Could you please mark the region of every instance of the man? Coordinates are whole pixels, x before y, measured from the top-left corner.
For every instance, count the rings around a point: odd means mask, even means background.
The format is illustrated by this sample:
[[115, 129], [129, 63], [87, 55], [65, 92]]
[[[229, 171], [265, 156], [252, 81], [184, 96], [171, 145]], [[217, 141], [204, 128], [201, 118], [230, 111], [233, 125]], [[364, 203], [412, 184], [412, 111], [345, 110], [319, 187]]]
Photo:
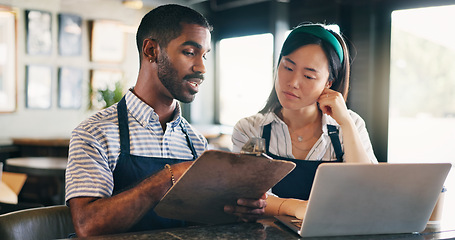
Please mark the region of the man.
[[[188, 103], [192, 101], [199, 90], [205, 71], [204, 58], [210, 50], [211, 27], [203, 16], [194, 10], [178, 5], [164, 5], [153, 10], [144, 16], [137, 32], [137, 42], [140, 58], [140, 68], [136, 85], [124, 97], [119, 103], [99, 112], [83, 122], [73, 131], [70, 146], [69, 160], [66, 175], [66, 200], [70, 207], [76, 232], [79, 237], [131, 231], [136, 231], [183, 226], [181, 221], [161, 218], [154, 213], [153, 208], [172, 185], [192, 163], [207, 147], [207, 140], [194, 130], [188, 122], [182, 117], [177, 100]], [[264, 212], [265, 202], [265, 195], [260, 199], [239, 199], [236, 206], [226, 206], [224, 211], [237, 215], [243, 221], [254, 221]]]

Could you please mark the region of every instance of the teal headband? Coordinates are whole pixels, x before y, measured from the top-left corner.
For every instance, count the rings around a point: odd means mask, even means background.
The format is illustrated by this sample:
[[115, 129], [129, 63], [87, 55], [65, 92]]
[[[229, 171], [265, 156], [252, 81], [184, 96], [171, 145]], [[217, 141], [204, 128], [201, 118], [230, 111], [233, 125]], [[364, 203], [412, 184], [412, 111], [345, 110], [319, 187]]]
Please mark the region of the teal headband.
[[343, 61], [343, 49], [340, 43], [336, 37], [326, 29], [323, 26], [315, 24], [312, 24], [308, 25], [302, 25], [297, 27], [292, 30], [288, 37], [288, 38], [297, 33], [307, 33], [315, 36], [324, 40], [332, 45], [340, 59], [341, 64]]

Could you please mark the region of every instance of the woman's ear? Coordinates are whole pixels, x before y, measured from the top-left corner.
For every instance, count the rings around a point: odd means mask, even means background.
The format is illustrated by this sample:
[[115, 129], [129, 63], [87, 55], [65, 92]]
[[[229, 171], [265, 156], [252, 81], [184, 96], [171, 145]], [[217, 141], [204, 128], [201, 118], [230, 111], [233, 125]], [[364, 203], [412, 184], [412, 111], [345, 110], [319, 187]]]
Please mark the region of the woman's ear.
[[144, 40], [142, 49], [143, 57], [145, 60], [151, 63], [157, 61], [158, 51], [159, 53], [158, 44], [155, 40], [147, 38]]
[[333, 80], [328, 80], [326, 83], [325, 89], [326, 88], [330, 88], [332, 86]]

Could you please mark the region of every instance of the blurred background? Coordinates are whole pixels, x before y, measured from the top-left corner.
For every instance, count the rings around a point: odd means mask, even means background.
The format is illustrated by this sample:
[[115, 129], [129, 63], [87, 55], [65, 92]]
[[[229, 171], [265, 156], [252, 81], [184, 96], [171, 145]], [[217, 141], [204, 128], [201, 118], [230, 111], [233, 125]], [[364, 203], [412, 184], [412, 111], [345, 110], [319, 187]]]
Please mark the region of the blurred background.
[[[241, 118], [254, 114], [261, 109], [272, 87], [275, 66], [281, 45], [290, 29], [303, 22], [332, 24], [343, 33], [349, 43], [353, 59], [348, 107], [360, 114], [365, 120], [377, 158], [382, 162], [455, 162], [455, 157], [449, 152], [455, 144], [455, 83], [453, 29], [455, 10], [455, 1], [451, 0], [268, 0], [189, 0], [171, 1], [141, 0], [0, 0], [0, 161], [5, 163], [6, 159], [21, 157], [67, 157], [68, 144], [72, 129], [80, 122], [97, 111], [116, 102], [135, 83], [138, 70], [138, 55], [135, 43], [135, 32], [143, 15], [160, 4], [176, 3], [192, 7], [205, 15], [215, 28], [212, 34], [212, 50], [208, 57], [206, 79], [193, 104], [183, 104], [184, 116], [207, 137], [212, 149], [231, 150], [230, 135], [234, 124]], [[54, 176], [44, 180], [29, 174], [18, 200], [37, 202], [45, 205], [57, 202], [59, 189], [54, 183], [60, 181]], [[446, 201], [455, 201], [454, 173], [450, 173], [447, 183]], [[39, 194], [25, 198], [27, 191], [41, 189]], [[449, 209], [453, 217], [455, 209]]]

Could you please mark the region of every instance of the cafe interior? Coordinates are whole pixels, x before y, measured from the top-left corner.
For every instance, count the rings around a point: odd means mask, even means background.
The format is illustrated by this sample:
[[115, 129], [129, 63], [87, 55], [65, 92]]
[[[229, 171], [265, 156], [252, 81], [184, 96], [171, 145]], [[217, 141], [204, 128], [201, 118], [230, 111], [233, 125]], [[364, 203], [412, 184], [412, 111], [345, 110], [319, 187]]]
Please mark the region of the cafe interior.
[[[52, 232], [59, 225], [58, 234], [46, 238], [66, 238], [72, 230], [68, 207], [64, 206], [65, 174], [71, 131], [82, 121], [100, 110], [117, 102], [136, 82], [139, 65], [135, 34], [141, 19], [148, 11], [162, 4], [175, 3], [190, 7], [202, 13], [213, 26], [211, 52], [207, 55], [205, 80], [194, 101], [188, 104], [181, 103], [183, 116], [208, 139], [209, 149], [232, 152], [231, 132], [239, 119], [256, 114], [264, 105], [274, 82], [274, 70], [283, 43], [292, 28], [302, 23], [323, 23], [342, 33], [347, 41], [352, 59], [350, 88], [347, 106], [359, 114], [365, 121], [375, 154], [380, 163], [455, 163], [455, 158], [451, 150], [455, 142], [455, 72], [454, 63], [455, 55], [454, 32], [450, 26], [455, 22], [455, 0], [449, 0], [177, 0], [173, 1], [153, 0], [0, 0], [0, 165], [2, 169], [0, 200], [0, 218], [21, 211], [59, 207], [59, 219], [38, 231]], [[438, 230], [425, 230], [429, 235], [412, 235], [409, 239], [442, 239], [455, 238], [455, 174], [452, 168], [448, 175], [434, 210], [438, 210]], [[287, 233], [290, 239], [297, 239], [298, 235]], [[20, 217], [13, 220], [20, 222]]]

